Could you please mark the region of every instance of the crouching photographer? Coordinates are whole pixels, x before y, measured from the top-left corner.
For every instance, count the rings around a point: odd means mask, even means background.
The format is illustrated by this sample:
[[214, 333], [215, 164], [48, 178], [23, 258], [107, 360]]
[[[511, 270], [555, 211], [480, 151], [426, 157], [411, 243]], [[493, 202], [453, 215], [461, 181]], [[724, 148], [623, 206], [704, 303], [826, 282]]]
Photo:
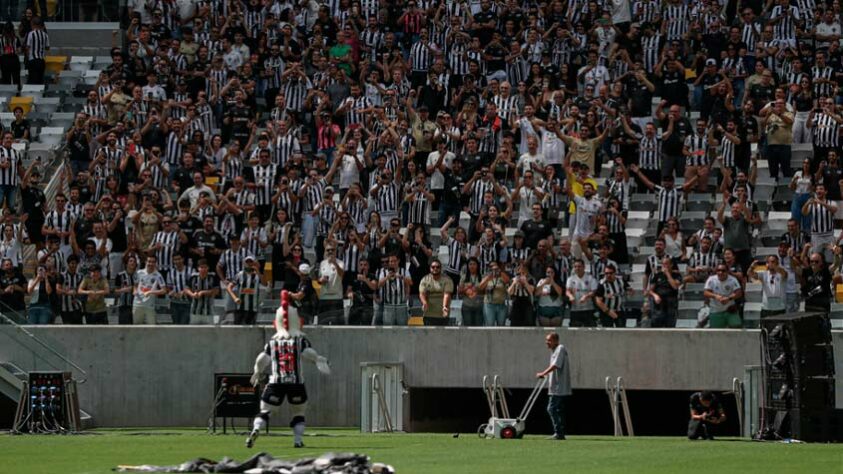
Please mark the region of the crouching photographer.
[[701, 439], [713, 440], [715, 428], [726, 420], [726, 416], [721, 404], [715, 395], [711, 391], [695, 392], [690, 399], [690, 417], [688, 428], [688, 438], [692, 440]]

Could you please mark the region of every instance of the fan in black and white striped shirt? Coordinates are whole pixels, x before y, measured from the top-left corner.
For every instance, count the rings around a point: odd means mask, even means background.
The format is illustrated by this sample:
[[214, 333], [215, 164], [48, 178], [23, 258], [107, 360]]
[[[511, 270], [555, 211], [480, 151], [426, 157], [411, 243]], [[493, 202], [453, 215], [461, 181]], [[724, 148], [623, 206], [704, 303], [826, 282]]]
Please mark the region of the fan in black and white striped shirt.
[[736, 146], [741, 145], [741, 140], [738, 136], [736, 122], [732, 119], [728, 119], [725, 130], [718, 125], [718, 131], [723, 135], [719, 141], [718, 154], [722, 161], [722, 166], [731, 169], [733, 174], [736, 172]]
[[712, 238], [708, 236], [703, 236], [700, 240], [700, 246], [691, 256], [687, 268], [688, 275], [684, 279], [685, 283], [692, 282], [703, 283], [713, 274], [716, 267], [721, 260], [714, 250], [712, 244]]
[[[826, 199], [827, 192], [824, 184], [818, 183], [815, 190], [816, 195], [805, 203], [802, 208], [802, 214], [811, 216], [811, 234], [812, 245], [816, 252], [824, 249], [825, 244], [833, 243], [834, 217], [837, 210], [836, 202]], [[826, 243], [827, 237], [832, 237], [830, 241]]]
[[260, 308], [261, 282], [260, 275], [257, 270], [257, 263], [254, 256], [250, 255], [245, 258], [243, 270], [237, 273], [227, 286], [227, 290], [238, 307], [235, 313], [234, 324], [240, 325], [247, 324], [255, 324], [257, 314]]
[[247, 255], [246, 251], [241, 245], [240, 236], [235, 234], [229, 237], [230, 248], [224, 251], [220, 257], [216, 270], [218, 275], [222, 281], [229, 281], [233, 280], [236, 274], [242, 271], [245, 259]]
[[14, 197], [20, 185], [20, 181], [24, 174], [21, 158], [16, 150], [12, 149], [12, 140], [13, 134], [7, 131], [3, 135], [2, 146], [0, 146], [0, 208], [5, 204], [10, 209], [15, 210], [15, 204]]
[[49, 37], [44, 28], [42, 19], [39, 17], [33, 17], [31, 21], [32, 30], [27, 33], [24, 43], [26, 54], [28, 74], [28, 84], [44, 84], [45, 61], [46, 53], [50, 48], [50, 42]]
[[650, 190], [655, 191], [657, 195], [658, 205], [659, 232], [669, 218], [680, 216], [684, 194], [693, 187], [697, 180], [698, 176], [693, 177], [678, 188], [674, 187], [674, 178], [670, 175], [662, 177], [662, 186], [656, 185], [647, 178], [636, 165], [631, 165], [630, 168]]
[[191, 307], [191, 324], [201, 324], [207, 322], [209, 317], [213, 315], [214, 305], [214, 298], [218, 295], [220, 290], [219, 283], [217, 276], [209, 272], [208, 265], [204, 259], [198, 260], [198, 272], [191, 277], [189, 286], [185, 291], [192, 300]]
[[605, 276], [599, 280], [594, 297], [595, 304], [600, 311], [600, 324], [604, 327], [625, 327], [625, 320], [624, 307], [625, 295], [628, 289], [628, 284], [621, 278], [617, 274], [617, 266], [610, 265], [605, 268]]
[[147, 251], [155, 251], [157, 258], [159, 271], [165, 278], [173, 264], [173, 258], [177, 251], [180, 244], [187, 244], [187, 236], [180, 232], [171, 217], [165, 217], [162, 221], [165, 230], [156, 233], [153, 238]]

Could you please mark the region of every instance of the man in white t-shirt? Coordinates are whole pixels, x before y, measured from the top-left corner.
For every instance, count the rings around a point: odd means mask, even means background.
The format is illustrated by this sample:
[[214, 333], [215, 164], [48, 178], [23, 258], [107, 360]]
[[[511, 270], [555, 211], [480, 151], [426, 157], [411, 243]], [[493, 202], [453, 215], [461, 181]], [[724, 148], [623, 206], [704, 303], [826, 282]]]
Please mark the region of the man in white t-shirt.
[[447, 150], [447, 142], [443, 137], [436, 143], [437, 149], [427, 155], [426, 170], [428, 176], [430, 176], [430, 189], [436, 198], [435, 201], [435, 208], [438, 209], [438, 205], [442, 200], [445, 179], [444, 177], [451, 169], [453, 160], [455, 159], [455, 154]]
[[531, 170], [527, 170], [523, 175], [520, 184], [512, 191], [511, 200], [519, 202], [519, 206], [517, 227], [521, 228], [522, 224], [532, 218], [532, 205], [541, 203], [545, 195], [544, 191], [535, 184], [535, 173]]
[[[533, 106], [528, 104], [524, 106], [524, 115], [519, 118], [517, 122], [520, 133], [519, 153], [527, 153], [529, 144], [528, 140], [531, 138], [538, 138], [539, 133], [542, 122], [535, 117], [535, 110]], [[541, 148], [537, 149], [541, 152]]]
[[538, 148], [539, 142], [538, 138], [535, 136], [531, 136], [527, 138], [527, 151], [520, 156], [517, 163], [518, 170], [523, 175], [528, 170], [541, 173], [545, 164], [545, 158]]
[[787, 300], [786, 293], [789, 277], [788, 271], [780, 265], [779, 257], [776, 255], [770, 255], [766, 257], [766, 269], [757, 271], [752, 267], [749, 268], [747, 275], [750, 279], [756, 279], [760, 281], [762, 286], [762, 305], [761, 318], [785, 313]]
[[738, 310], [737, 300], [742, 296], [742, 290], [740, 282], [733, 276], [729, 274], [725, 264], [721, 263], [716, 266], [716, 273], [707, 280], [704, 287], [704, 296], [708, 298], [711, 311], [709, 318], [709, 324], [711, 328], [740, 328], [742, 323]]
[[823, 15], [823, 21], [817, 24], [815, 28], [815, 37], [817, 41], [816, 48], [829, 48], [832, 41], [840, 41], [843, 31], [839, 22], [835, 19], [833, 9], [828, 8]]
[[342, 281], [344, 273], [343, 262], [336, 259], [336, 248], [332, 243], [325, 246], [325, 257], [321, 262], [319, 268], [319, 282], [321, 286], [318, 311], [320, 318], [332, 318], [340, 315], [343, 308], [343, 290]]
[[151, 325], [156, 324], [156, 313], [155, 308], [156, 298], [166, 294], [167, 288], [164, 280], [162, 276], [157, 270], [157, 258], [151, 254], [146, 260], [146, 268], [136, 271], [133, 305], [132, 312], [134, 325], [144, 324]]
[[554, 166], [557, 170], [557, 175], [563, 176], [561, 167], [565, 153], [565, 144], [559, 136], [558, 125], [555, 120], [549, 120], [541, 130], [541, 149], [545, 164]]
[[339, 188], [343, 197], [353, 183], [360, 183], [360, 172], [364, 170], [366, 165], [364, 157], [360, 156], [357, 152], [357, 142], [353, 139], [349, 139], [346, 145], [338, 145], [338, 155], [342, 157], [340, 165], [340, 179]]
[[585, 265], [582, 259], [576, 258], [573, 262], [573, 272], [568, 278], [566, 284], [566, 294], [571, 303], [570, 322], [570, 327], [596, 327], [595, 310], [593, 301], [593, 297], [598, 287], [598, 283], [596, 279], [585, 271]]
[[603, 207], [602, 203], [596, 195], [595, 189], [591, 183], [586, 182], [582, 185], [583, 189], [583, 196], [576, 196], [569, 185], [568, 190], [569, 198], [575, 202], [576, 206], [575, 223], [572, 235], [573, 248], [574, 256], [580, 258], [582, 255], [582, 245], [580, 241], [588, 238], [596, 229], [596, 220]]

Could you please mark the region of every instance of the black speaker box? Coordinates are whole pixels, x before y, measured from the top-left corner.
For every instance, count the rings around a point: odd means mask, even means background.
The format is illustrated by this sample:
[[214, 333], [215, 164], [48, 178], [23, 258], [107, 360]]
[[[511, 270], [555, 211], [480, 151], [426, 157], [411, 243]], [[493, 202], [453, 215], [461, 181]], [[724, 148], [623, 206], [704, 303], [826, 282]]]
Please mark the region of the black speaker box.
[[765, 384], [766, 404], [769, 408], [783, 409], [796, 408], [813, 408], [818, 409], [835, 407], [835, 398], [834, 379], [826, 377], [818, 378], [792, 379], [773, 377], [768, 377]]
[[792, 437], [800, 440], [812, 442], [843, 442], [843, 410], [837, 409], [820, 410], [792, 409], [790, 412]]
[[831, 326], [826, 315], [814, 313], [792, 313], [768, 317], [761, 320], [761, 327], [766, 330], [768, 338], [772, 337], [777, 328], [781, 326], [782, 334], [788, 338], [788, 346], [793, 351], [809, 346], [820, 344], [827, 344], [831, 342]]

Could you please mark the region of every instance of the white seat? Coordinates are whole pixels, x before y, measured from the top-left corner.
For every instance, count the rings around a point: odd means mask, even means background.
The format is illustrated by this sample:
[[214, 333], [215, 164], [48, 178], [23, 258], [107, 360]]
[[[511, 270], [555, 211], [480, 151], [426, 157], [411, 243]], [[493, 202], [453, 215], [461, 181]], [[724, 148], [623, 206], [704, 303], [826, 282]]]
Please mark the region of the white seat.
[[45, 90], [45, 86], [38, 84], [24, 84], [21, 88], [21, 97], [31, 96], [37, 99], [38, 98], [42, 97]]
[[12, 85], [0, 84], [0, 97], [1, 95], [6, 103], [9, 97], [15, 96], [17, 93], [17, 85]]
[[85, 69], [83, 75], [83, 79], [86, 85], [95, 85], [100, 76], [101, 71], [97, 70], [91, 70]]
[[50, 122], [51, 126], [67, 128], [71, 126], [75, 117], [75, 113], [69, 112], [56, 112], [51, 114]]
[[35, 99], [34, 103], [36, 111], [40, 113], [51, 114], [57, 111], [60, 106], [61, 99], [57, 97], [40, 97]]
[[112, 64], [113, 60], [111, 56], [96, 56], [93, 61], [96, 68], [104, 68]]
[[646, 229], [638, 228], [630, 228], [626, 229], [626, 235], [629, 237], [635, 238], [639, 238], [644, 236], [646, 232]]
[[628, 220], [635, 219], [640, 219], [645, 220], [650, 218], [650, 212], [644, 211], [629, 211], [627, 217]]
[[38, 141], [43, 144], [55, 146], [59, 145], [63, 141], [64, 137], [64, 129], [59, 127], [43, 127], [39, 134]]
[[[29, 144], [28, 155], [28, 159], [38, 161], [44, 164], [50, 163], [52, 161], [52, 157], [59, 142], [53, 143], [43, 143], [43, 135], [41, 138], [42, 142], [33, 142]], [[62, 135], [58, 135], [59, 139], [63, 139]], [[48, 137], [53, 137], [56, 135], [48, 135]]]
[[73, 56], [70, 60], [68, 66], [70, 70], [75, 71], [87, 71], [91, 66], [93, 62], [94, 58], [91, 56]]
[[12, 149], [18, 152], [19, 155], [24, 155], [26, 152], [27, 146], [27, 142], [23, 141], [25, 142], [13, 142], [12, 145]]

